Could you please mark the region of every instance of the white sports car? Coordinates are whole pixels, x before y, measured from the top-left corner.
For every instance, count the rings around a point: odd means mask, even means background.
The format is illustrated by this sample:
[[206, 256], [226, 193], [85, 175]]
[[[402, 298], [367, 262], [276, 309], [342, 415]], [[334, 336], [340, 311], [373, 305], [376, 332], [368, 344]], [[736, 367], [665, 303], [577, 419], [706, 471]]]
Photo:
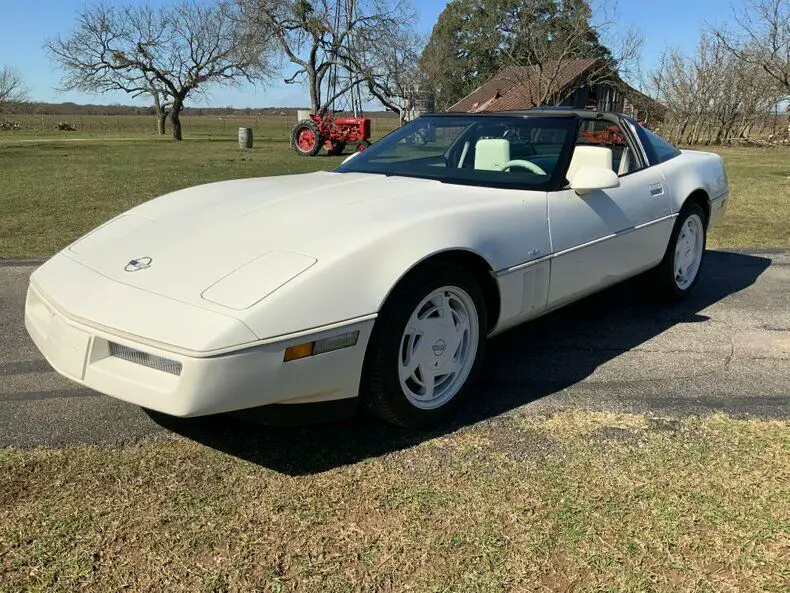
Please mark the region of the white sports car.
[[32, 274], [24, 320], [33, 340], [56, 371], [99, 392], [174, 416], [198, 416], [272, 404], [322, 402], [358, 397], [378, 417], [401, 426], [425, 425], [443, 417], [465, 400], [474, 405], [473, 379], [482, 359], [487, 338], [649, 269], [658, 289], [670, 297], [685, 297], [697, 282], [706, 244], [706, 231], [725, 213], [729, 186], [722, 160], [715, 154], [679, 150], [622, 114], [548, 109], [492, 114], [445, 113], [420, 117], [328, 172], [220, 182], [180, 190], [135, 207], [72, 243]]

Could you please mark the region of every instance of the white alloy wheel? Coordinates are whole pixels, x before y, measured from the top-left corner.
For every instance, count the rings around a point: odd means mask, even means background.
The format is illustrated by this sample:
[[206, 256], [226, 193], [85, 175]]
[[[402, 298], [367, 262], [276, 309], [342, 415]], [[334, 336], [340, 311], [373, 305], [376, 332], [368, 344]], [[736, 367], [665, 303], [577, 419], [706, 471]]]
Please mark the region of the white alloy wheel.
[[478, 314], [474, 301], [467, 292], [456, 286], [444, 286], [433, 291], [415, 308], [407, 323], [401, 339], [398, 360], [398, 372], [401, 388], [408, 401], [417, 408], [427, 410], [439, 408], [451, 400], [464, 385], [475, 363], [480, 338]]
[[704, 249], [704, 230], [702, 221], [699, 215], [692, 214], [684, 221], [676, 240], [674, 258], [674, 277], [677, 287], [681, 290], [685, 290], [692, 285], [699, 271]]

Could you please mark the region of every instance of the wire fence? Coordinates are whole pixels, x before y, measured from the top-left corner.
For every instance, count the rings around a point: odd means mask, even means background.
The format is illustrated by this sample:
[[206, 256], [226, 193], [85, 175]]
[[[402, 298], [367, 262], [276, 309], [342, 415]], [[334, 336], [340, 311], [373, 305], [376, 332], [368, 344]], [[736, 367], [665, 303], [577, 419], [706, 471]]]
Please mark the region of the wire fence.
[[[19, 133], [36, 135], [67, 134], [72, 133], [119, 135], [156, 135], [157, 121], [154, 116], [144, 115], [127, 115], [115, 116], [93, 115], [39, 115], [27, 114], [15, 115], [11, 114], [2, 117], [6, 124], [2, 133]], [[190, 115], [180, 117], [184, 137], [195, 136], [219, 136], [236, 137], [239, 126], [252, 128], [255, 139], [279, 141], [289, 141], [292, 129], [297, 121], [295, 116], [264, 115], [258, 116], [212, 116]], [[372, 137], [378, 138], [398, 127], [398, 118], [384, 117], [372, 117], [371, 121]], [[166, 134], [170, 134], [170, 126], [168, 121]]]

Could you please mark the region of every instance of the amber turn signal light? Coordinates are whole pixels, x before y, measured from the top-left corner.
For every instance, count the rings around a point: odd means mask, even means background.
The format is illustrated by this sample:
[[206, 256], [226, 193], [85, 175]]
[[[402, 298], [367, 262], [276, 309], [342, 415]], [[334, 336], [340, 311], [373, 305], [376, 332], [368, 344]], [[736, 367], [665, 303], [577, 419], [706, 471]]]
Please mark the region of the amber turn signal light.
[[289, 347], [285, 350], [284, 358], [284, 362], [288, 362], [345, 348], [351, 347], [356, 345], [359, 337], [359, 330], [350, 332], [317, 340], [317, 341], [297, 345]]
[[313, 352], [314, 342], [302, 344], [289, 347], [285, 351], [284, 362], [287, 362], [312, 356]]

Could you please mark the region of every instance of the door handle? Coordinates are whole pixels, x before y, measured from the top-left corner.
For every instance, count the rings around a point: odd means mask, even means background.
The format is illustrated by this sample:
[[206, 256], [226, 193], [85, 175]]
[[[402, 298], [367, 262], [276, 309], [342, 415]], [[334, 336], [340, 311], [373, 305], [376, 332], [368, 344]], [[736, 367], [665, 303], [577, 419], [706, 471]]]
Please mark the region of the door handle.
[[648, 188], [650, 193], [652, 197], [656, 197], [660, 196], [664, 194], [664, 189], [662, 183], [657, 183], [649, 186]]

